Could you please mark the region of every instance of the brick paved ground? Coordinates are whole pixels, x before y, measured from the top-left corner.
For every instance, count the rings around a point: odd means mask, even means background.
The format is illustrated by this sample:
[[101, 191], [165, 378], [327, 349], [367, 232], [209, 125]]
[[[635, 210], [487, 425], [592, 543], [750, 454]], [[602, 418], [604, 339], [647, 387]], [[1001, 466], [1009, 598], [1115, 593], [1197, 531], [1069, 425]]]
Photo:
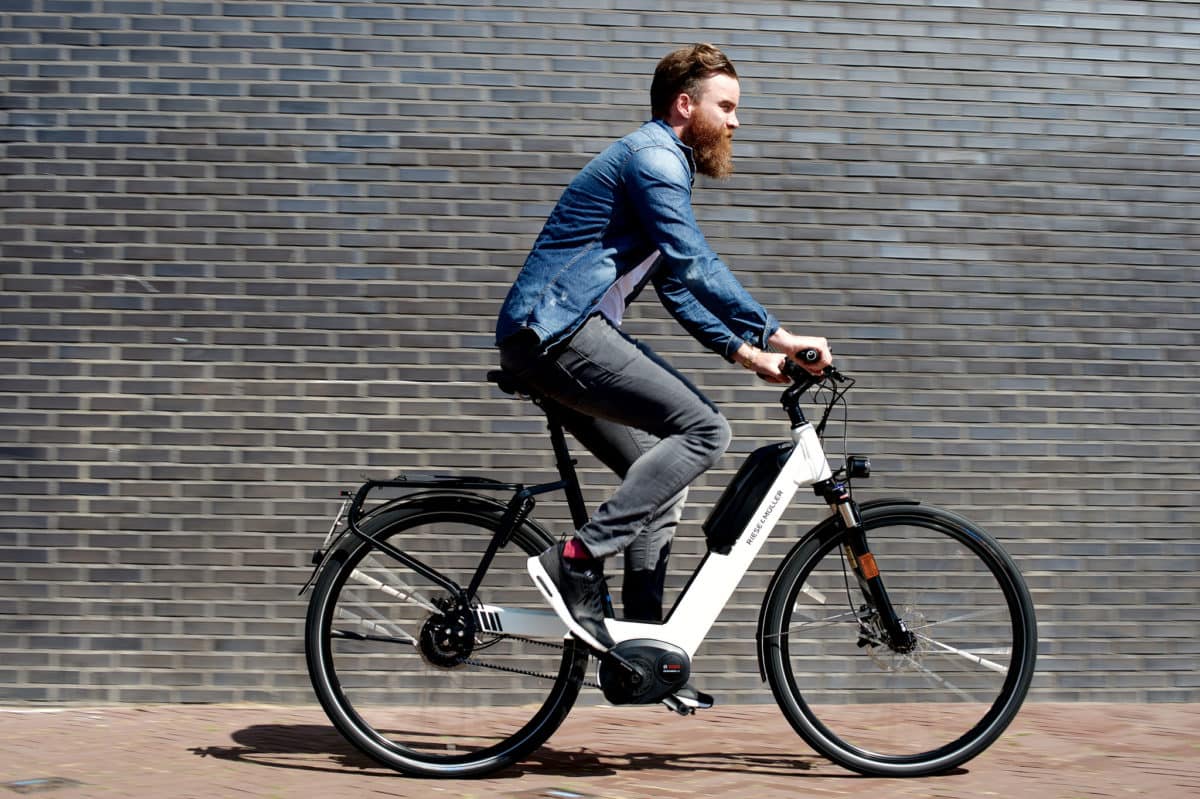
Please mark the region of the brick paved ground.
[[44, 784], [37, 795], [66, 799], [89, 797], [358, 797], [367, 796], [639, 799], [645, 797], [708, 796], [753, 798], [813, 796], [953, 797], [1030, 796], [1039, 799], [1139, 796], [1167, 799], [1200, 796], [1200, 705], [1031, 704], [997, 744], [958, 773], [915, 781], [869, 780], [851, 775], [816, 756], [792, 733], [774, 706], [719, 707], [693, 718], [680, 718], [660, 709], [578, 708], [546, 746], [523, 765], [490, 779], [471, 781], [415, 781], [375, 766], [342, 741], [317, 708], [216, 705], [77, 708], [48, 711], [25, 708], [0, 709], [0, 783], [55, 777], [80, 783], [60, 787]]

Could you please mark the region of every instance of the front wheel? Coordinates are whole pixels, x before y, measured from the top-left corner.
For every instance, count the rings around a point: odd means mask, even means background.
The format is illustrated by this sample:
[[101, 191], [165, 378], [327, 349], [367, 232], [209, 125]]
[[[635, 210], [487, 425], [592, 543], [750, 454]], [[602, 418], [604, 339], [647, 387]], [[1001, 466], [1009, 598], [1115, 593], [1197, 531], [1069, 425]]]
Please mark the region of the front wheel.
[[542, 744], [563, 720], [579, 692], [589, 655], [574, 639], [536, 639], [505, 633], [485, 604], [513, 609], [542, 609], [541, 597], [526, 575], [525, 560], [550, 546], [550, 537], [528, 520], [517, 529], [508, 544], [500, 549], [465, 612], [453, 592], [429, 577], [429, 569], [462, 588], [467, 587], [504, 514], [503, 506], [476, 495], [447, 493], [383, 508], [363, 521], [361, 528], [423, 564], [425, 573], [409, 567], [353, 535], [347, 535], [330, 556], [311, 598], [306, 627], [306, 656], [313, 688], [331, 721], [348, 740], [380, 763], [416, 777], [475, 777], [504, 768]]
[[846, 531], [832, 519], [796, 546], [777, 573], [765, 603], [761, 635], [765, 669], [776, 700], [794, 729], [818, 752], [848, 769], [875, 776], [920, 776], [952, 769], [984, 751], [1014, 718], [1028, 690], [1034, 670], [1037, 642], [1033, 604], [1014, 562], [989, 535], [959, 516], [925, 506], [893, 504], [863, 510], [863, 527], [892, 606], [913, 636], [892, 643], [870, 598], [864, 594], [843, 548]]

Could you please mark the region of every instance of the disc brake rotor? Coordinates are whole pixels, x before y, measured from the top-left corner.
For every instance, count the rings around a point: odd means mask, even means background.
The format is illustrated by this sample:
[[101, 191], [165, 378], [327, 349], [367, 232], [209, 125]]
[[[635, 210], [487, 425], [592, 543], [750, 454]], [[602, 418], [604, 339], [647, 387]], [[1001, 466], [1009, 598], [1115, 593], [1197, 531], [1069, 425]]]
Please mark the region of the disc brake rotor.
[[[893, 673], [918, 671], [925, 652], [925, 643], [919, 639], [911, 650], [904, 652], [896, 651], [885, 643], [886, 635], [880, 628], [877, 617], [868, 622], [863, 645], [872, 661], [883, 671]], [[925, 625], [925, 615], [911, 606], [907, 606], [901, 609], [901, 615], [909, 629], [919, 629]]]

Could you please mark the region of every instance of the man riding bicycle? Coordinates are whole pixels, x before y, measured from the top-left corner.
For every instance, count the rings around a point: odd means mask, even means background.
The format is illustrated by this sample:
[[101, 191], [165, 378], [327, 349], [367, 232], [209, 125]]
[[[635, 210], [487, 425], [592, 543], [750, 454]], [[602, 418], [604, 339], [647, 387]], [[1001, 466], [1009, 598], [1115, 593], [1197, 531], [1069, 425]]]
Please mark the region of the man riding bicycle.
[[[816, 374], [833, 361], [826, 338], [792, 335], [748, 293], [705, 241], [690, 206], [694, 173], [722, 179], [732, 173], [732, 143], [741, 88], [732, 62], [713, 45], [699, 44], [671, 52], [657, 64], [651, 88], [652, 120], [601, 152], [571, 181], [549, 217], [500, 311], [496, 336], [503, 365], [541, 395], [548, 408], [578, 440], [623, 479], [617, 490], [574, 535], [531, 562], [531, 571], [554, 584], [560, 599], [552, 602], [572, 633], [601, 653], [615, 645], [605, 628], [603, 560], [624, 551], [623, 615], [629, 619], [660, 622], [667, 558], [689, 484], [721, 457], [731, 439], [728, 422], [700, 391], [652, 350], [619, 330], [624, 309], [649, 281], [672, 316], [702, 344], [772, 383], [788, 383], [782, 365], [802, 350], [816, 349], [820, 359], [803, 366]], [[694, 704], [712, 704], [710, 699], [692, 690]]]

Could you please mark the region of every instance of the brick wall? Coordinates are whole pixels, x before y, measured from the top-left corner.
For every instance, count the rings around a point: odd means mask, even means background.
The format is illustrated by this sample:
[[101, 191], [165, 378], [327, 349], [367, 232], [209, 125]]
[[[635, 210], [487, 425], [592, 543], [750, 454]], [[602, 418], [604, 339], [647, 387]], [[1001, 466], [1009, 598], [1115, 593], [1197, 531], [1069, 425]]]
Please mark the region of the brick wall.
[[[1104, 0], [927, 0], [784, 2], [576, 0], [572, 2], [229, 2], [150, 0], [7, 0], [0, 8], [4, 118], [0, 228], [0, 700], [310, 702], [300, 643], [304, 602], [295, 596], [342, 487], [400, 470], [479, 471], [509, 479], [545, 479], [551, 468], [536, 414], [484, 384], [496, 308], [561, 188], [591, 155], [644, 119], [649, 72], [671, 45], [711, 39], [732, 55], [744, 80], [735, 178], [697, 183], [701, 225], [750, 289], [792, 328], [828, 334], [845, 369], [859, 378], [850, 434], [876, 464], [869, 494], [909, 494], [967, 513], [999, 536], [1019, 560], [1037, 597], [1043, 642], [1036, 696], [1062, 699], [1197, 700], [1198, 594], [1197, 362], [1200, 171], [1200, 24], [1195, 3]], [[677, 589], [702, 550], [696, 527], [745, 451], [782, 435], [773, 392], [698, 348], [650, 299], [637, 305], [627, 326], [688, 372], [731, 417], [737, 437], [729, 456], [695, 488], [670, 579]], [[750, 622], [774, 562], [763, 561], [700, 654], [700, 683], [726, 701], [768, 701], [756, 675]], [[613, 484], [591, 460], [583, 460], [593, 503]], [[793, 538], [821, 515], [816, 504], [791, 511]], [[564, 510], [550, 502], [537, 515], [561, 528]]]

